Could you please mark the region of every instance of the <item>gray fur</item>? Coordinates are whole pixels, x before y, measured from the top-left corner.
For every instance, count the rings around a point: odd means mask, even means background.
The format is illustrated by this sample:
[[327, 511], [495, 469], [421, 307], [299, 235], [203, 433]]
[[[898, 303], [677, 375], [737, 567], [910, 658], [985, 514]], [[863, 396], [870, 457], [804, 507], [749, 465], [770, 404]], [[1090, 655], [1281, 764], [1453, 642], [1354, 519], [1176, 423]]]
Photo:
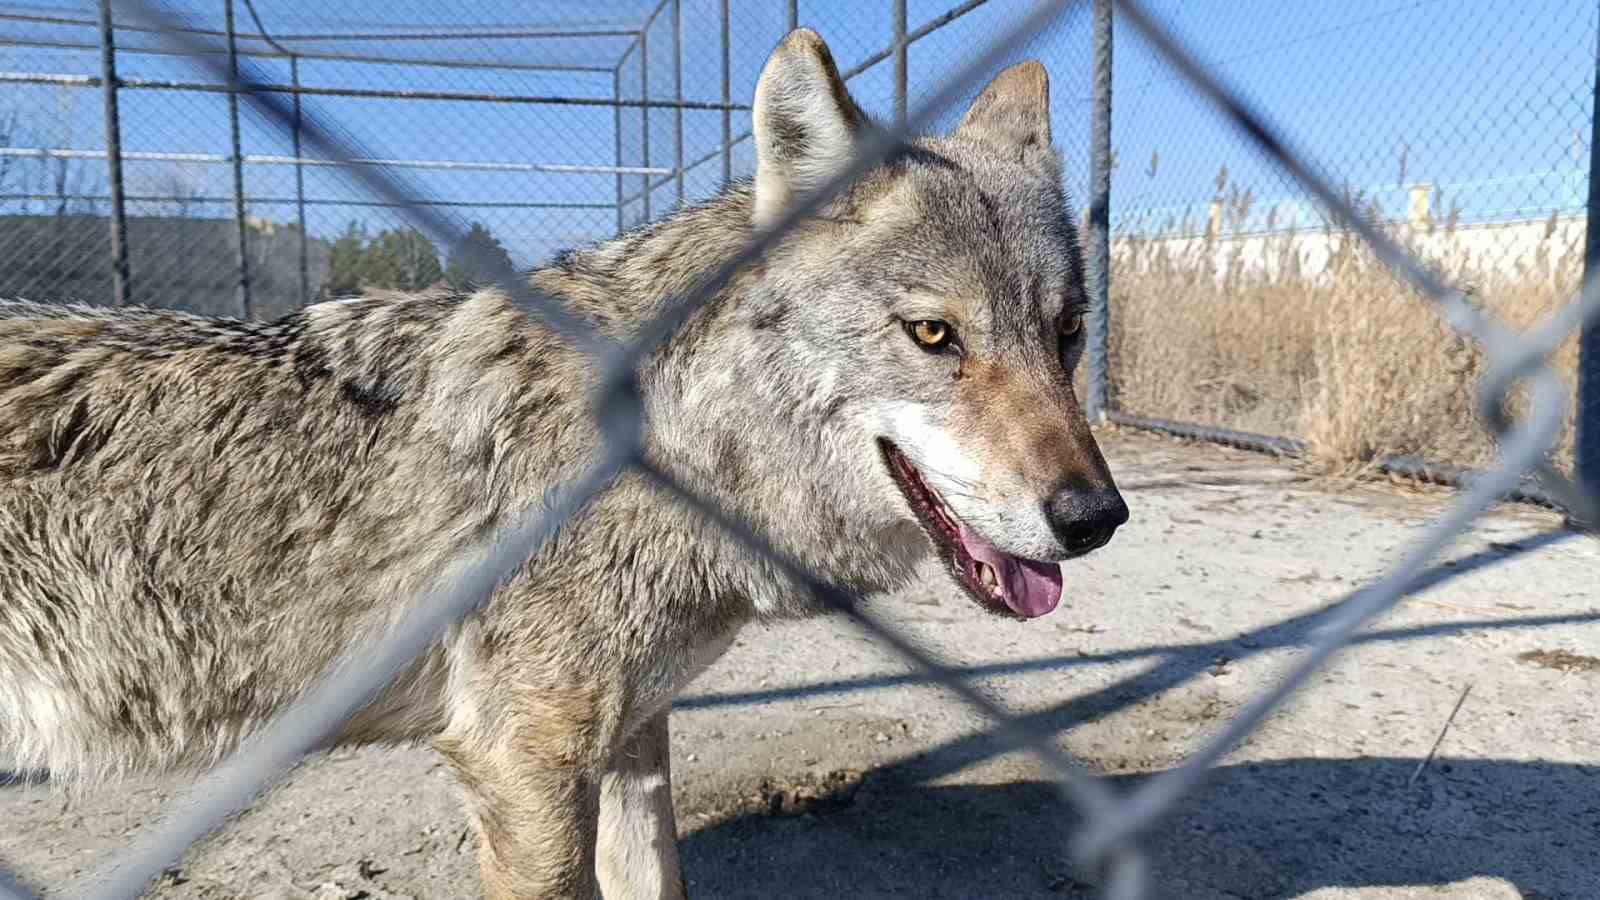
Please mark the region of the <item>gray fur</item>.
[[[209, 765], [257, 730], [345, 651], [380, 639], [419, 594], [554, 485], [577, 476], [601, 446], [589, 410], [596, 369], [490, 289], [467, 294], [439, 290], [325, 302], [271, 323], [242, 323], [161, 311], [0, 302], [0, 746], [60, 779]], [[1003, 73], [986, 96], [1005, 116], [975, 115], [953, 136], [921, 139], [739, 276], [641, 368], [649, 460], [693, 490], [714, 499], [827, 580], [864, 597], [905, 584], [931, 547], [884, 466], [875, 439], [889, 436], [920, 463], [961, 460], [959, 513], [1008, 551], [1066, 558], [1028, 513], [1065, 481], [1114, 490], [1069, 388], [1082, 337], [1057, 339], [1062, 312], [1084, 304], [1077, 247], [1045, 116], [1042, 142], [1015, 138], [1031, 107], [1014, 82], [1044, 77], [1035, 63]], [[593, 897], [600, 878], [610, 896], [682, 896], [665, 805], [665, 712], [673, 695], [753, 618], [810, 615], [821, 607], [773, 568], [632, 473], [603, 492], [479, 612], [454, 631], [348, 727], [344, 742], [430, 741], [457, 767], [478, 826], [486, 895]], [[764, 155], [756, 180], [598, 247], [568, 254], [530, 278], [608, 334], [624, 339], [664, 303], [732, 256], [764, 217], [835, 160], [808, 140], [862, 127], [819, 38], [802, 30], [775, 51], [764, 89], [798, 102], [756, 109], [758, 139], [781, 135], [781, 156]], [[938, 317], [958, 323], [967, 356], [935, 357], [910, 342], [900, 319]], [[917, 446], [922, 434], [939, 434], [942, 450]]]

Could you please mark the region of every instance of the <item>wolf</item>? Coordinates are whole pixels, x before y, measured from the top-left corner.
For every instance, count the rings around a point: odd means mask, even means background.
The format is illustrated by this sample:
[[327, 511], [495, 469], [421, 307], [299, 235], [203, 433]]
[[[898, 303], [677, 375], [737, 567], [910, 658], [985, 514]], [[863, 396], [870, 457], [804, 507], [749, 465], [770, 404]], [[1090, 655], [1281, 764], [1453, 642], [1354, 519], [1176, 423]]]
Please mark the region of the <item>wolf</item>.
[[[487, 547], [499, 529], [584, 472], [604, 446], [590, 400], [603, 378], [597, 362], [521, 312], [503, 289], [436, 290], [374, 292], [317, 304], [267, 323], [159, 311], [8, 301], [0, 305], [0, 748], [70, 784], [130, 772], [204, 770], [256, 733], [345, 654], [384, 639], [424, 593]], [[1081, 257], [1051, 133], [1047, 70], [1032, 60], [999, 72], [948, 134], [913, 137], [718, 291], [637, 368], [645, 462], [753, 529], [779, 551], [858, 599], [906, 586], [931, 553], [979, 609], [1025, 622], [1051, 612], [1063, 596], [1062, 562], [1102, 547], [1129, 514], [1071, 388], [1087, 310]], [[610, 481], [531, 558], [348, 723], [335, 744], [430, 743], [450, 764], [463, 788], [487, 898], [683, 898], [670, 789], [668, 711], [674, 694], [711, 663], [747, 622], [824, 613], [825, 599], [634, 468]], [[756, 171], [709, 200], [615, 239], [563, 255], [526, 277], [603, 335], [622, 342], [842, 168], [875, 125], [849, 93], [821, 36], [802, 28], [782, 39], [759, 75], [752, 112]]]

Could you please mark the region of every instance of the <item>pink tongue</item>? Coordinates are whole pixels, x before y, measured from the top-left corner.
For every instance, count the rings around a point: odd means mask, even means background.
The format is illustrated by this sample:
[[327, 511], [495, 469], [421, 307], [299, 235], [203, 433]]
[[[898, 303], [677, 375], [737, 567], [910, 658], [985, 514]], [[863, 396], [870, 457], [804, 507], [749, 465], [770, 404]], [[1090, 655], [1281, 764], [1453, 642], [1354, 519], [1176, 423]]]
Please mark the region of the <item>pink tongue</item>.
[[973, 560], [987, 564], [997, 575], [1004, 601], [1008, 607], [1020, 615], [1029, 618], [1039, 617], [1052, 611], [1058, 604], [1062, 595], [1062, 576], [1059, 564], [1024, 559], [1004, 553], [986, 542], [963, 524], [960, 529], [960, 539], [964, 549]]

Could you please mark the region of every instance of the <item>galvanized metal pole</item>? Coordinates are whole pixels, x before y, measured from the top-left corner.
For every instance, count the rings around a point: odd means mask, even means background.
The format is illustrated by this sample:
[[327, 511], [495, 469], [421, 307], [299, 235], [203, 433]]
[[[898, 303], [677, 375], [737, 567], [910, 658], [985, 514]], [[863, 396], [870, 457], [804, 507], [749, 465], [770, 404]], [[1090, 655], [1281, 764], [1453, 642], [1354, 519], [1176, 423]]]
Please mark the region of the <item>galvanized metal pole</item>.
[[99, 0], [99, 13], [102, 91], [104, 108], [106, 152], [111, 210], [110, 241], [112, 268], [113, 304], [126, 307], [129, 301], [129, 258], [127, 244], [118, 99], [118, 81], [116, 72], [114, 24], [109, 0]]
[[[615, 177], [616, 205], [616, 232], [620, 235], [625, 229], [624, 200], [624, 176], [619, 171]], [[619, 105], [614, 108], [614, 125], [615, 165], [620, 169], [623, 163], [622, 118], [622, 107]], [[621, 101], [621, 65], [613, 73], [613, 100]]]
[[1094, 0], [1092, 33], [1093, 47], [1093, 100], [1091, 130], [1091, 163], [1087, 245], [1087, 284], [1090, 308], [1086, 321], [1086, 372], [1087, 414], [1092, 422], [1103, 421], [1109, 409], [1109, 329], [1110, 231], [1109, 226], [1112, 90], [1112, 0]]
[[[1585, 324], [1580, 331], [1579, 342], [1576, 429], [1575, 475], [1580, 486], [1592, 496], [1600, 489], [1600, 326]], [[1597, 35], [1596, 62], [1592, 91], [1590, 150], [1588, 184], [1584, 283], [1600, 277], [1600, 35]], [[1600, 529], [1600, 522], [1576, 522], [1569, 515], [1567, 524], [1589, 530]]]
[[788, 0], [787, 5], [788, 31], [792, 31], [799, 27], [799, 19], [798, 0]]
[[685, 198], [683, 107], [683, 49], [684, 33], [681, 12], [681, 0], [672, 0], [672, 24], [674, 32], [674, 92], [677, 105], [675, 109], [675, 151], [674, 168], [676, 184], [676, 193], [678, 205], [683, 206]]
[[[295, 164], [296, 196], [298, 234], [299, 294], [300, 307], [304, 307], [310, 303], [308, 240], [305, 206], [304, 171], [301, 139], [302, 121], [301, 96], [297, 91], [292, 97], [292, 141]], [[292, 54], [289, 58], [292, 84], [296, 88], [300, 88], [298, 58]]]
[[238, 297], [241, 319], [251, 318], [251, 299], [242, 157], [238, 103], [238, 62], [233, 0], [224, 0], [225, 24], [228, 47], [229, 70], [232, 90], [228, 91], [228, 102], [233, 178], [233, 195], [237, 234]]
[[[640, 33], [639, 45], [641, 68], [641, 107], [642, 133], [642, 167], [651, 167], [649, 85], [648, 26]], [[643, 221], [648, 222], [652, 216], [652, 193], [651, 176], [647, 173], [642, 175], [643, 193]]]
[[720, 0], [721, 40], [721, 100], [724, 106], [721, 115], [722, 145], [722, 183], [725, 187], [732, 181], [732, 164], [731, 155], [732, 141], [731, 112], [728, 107], [731, 102], [731, 53], [730, 30], [730, 0]]
[[894, 64], [894, 83], [893, 87], [894, 119], [896, 127], [904, 126], [907, 114], [908, 48], [906, 39], [907, 25], [907, 8], [906, 0], [892, 0], [893, 24], [892, 44]]

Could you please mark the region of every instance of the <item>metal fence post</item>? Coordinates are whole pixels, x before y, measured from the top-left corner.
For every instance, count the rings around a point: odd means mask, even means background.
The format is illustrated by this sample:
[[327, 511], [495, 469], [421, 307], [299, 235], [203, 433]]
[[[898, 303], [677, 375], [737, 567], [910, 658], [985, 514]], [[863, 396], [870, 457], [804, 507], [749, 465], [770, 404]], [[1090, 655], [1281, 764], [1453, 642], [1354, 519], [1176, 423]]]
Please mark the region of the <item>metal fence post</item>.
[[[615, 165], [620, 169], [623, 163], [622, 117], [621, 96], [621, 64], [613, 72], [613, 99], [619, 102], [614, 108]], [[616, 206], [616, 230], [619, 235], [625, 230], [624, 197], [624, 175], [619, 171], [615, 176]]]
[[[1592, 495], [1600, 488], [1600, 326], [1590, 323], [1583, 326], [1579, 335], [1578, 379], [1576, 398], [1576, 422], [1575, 477], [1579, 485]], [[1583, 281], [1585, 285], [1600, 277], [1600, 33], [1597, 33], [1596, 69], [1593, 73], [1584, 273]], [[1568, 516], [1568, 526], [1590, 529], [1600, 528], [1600, 522], [1579, 522]]]
[[906, 39], [907, 23], [907, 0], [893, 0], [892, 44], [894, 61], [893, 86], [894, 121], [897, 128], [904, 125], [907, 113], [908, 47]]
[[247, 227], [244, 194], [243, 171], [238, 102], [239, 93], [237, 44], [233, 0], [224, 0], [225, 24], [228, 47], [228, 59], [231, 84], [228, 94], [228, 100], [233, 180], [233, 196], [237, 235], [238, 295], [241, 319], [251, 319], [251, 295], [247, 239]]
[[310, 303], [308, 239], [305, 208], [304, 169], [302, 158], [302, 116], [298, 57], [291, 55], [289, 59], [292, 86], [297, 90], [292, 96], [292, 144], [295, 161], [296, 201], [298, 233], [299, 298], [301, 308]]
[[1110, 199], [1112, 59], [1112, 0], [1094, 0], [1092, 33], [1093, 47], [1093, 102], [1091, 132], [1091, 164], [1087, 246], [1089, 312], [1087, 318], [1086, 374], [1087, 414], [1092, 422], [1103, 421], [1109, 409], [1109, 312], [1110, 255], [1109, 203]]
[[721, 36], [721, 100], [724, 106], [721, 112], [722, 146], [722, 184], [727, 185], [732, 181], [732, 167], [731, 152], [732, 144], [731, 111], [728, 107], [731, 103], [731, 47], [730, 0], [720, 0]]
[[[646, 168], [651, 167], [650, 130], [648, 33], [651, 25], [647, 23], [639, 38], [639, 47], [641, 66], [641, 80], [642, 158], [641, 165]], [[643, 187], [643, 221], [648, 222], [652, 216], [652, 186], [650, 173], [641, 175]]]
[[99, 11], [102, 92], [104, 108], [106, 151], [110, 200], [110, 244], [112, 267], [113, 301], [116, 306], [126, 306], [129, 301], [129, 260], [127, 244], [118, 99], [118, 80], [116, 70], [114, 24], [109, 0], [99, 0]]
[[675, 151], [674, 167], [677, 202], [680, 207], [684, 204], [685, 194], [683, 110], [683, 45], [684, 33], [681, 12], [681, 0], [672, 0], [672, 24], [674, 32], [674, 92], [677, 105], [675, 109]]
[[799, 5], [798, 0], [788, 0], [787, 7], [788, 31], [792, 31], [799, 27]]

